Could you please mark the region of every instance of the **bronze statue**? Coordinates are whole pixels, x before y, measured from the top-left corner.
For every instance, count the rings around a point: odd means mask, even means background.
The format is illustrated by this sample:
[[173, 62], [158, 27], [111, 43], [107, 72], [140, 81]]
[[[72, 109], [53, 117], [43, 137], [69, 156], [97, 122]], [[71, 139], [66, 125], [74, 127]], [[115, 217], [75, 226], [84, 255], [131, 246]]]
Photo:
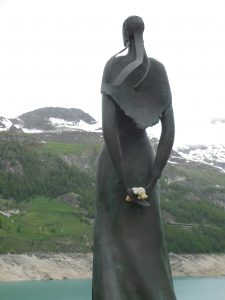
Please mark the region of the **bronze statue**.
[[[143, 38], [144, 24], [141, 18], [136, 16], [131, 16], [123, 23], [123, 37], [125, 46], [128, 50], [128, 54], [124, 56], [114, 55], [106, 64], [102, 80], [103, 110], [103, 129], [104, 143], [99, 160], [97, 176], [97, 197], [94, 240], [93, 287], [93, 300], [176, 300], [161, 222], [159, 202], [158, 186], [157, 182], [170, 155], [174, 139], [174, 122], [169, 83], [164, 66], [154, 59], [148, 58], [144, 47]], [[157, 151], [155, 155], [146, 132], [146, 127], [155, 125], [160, 119], [162, 131]]]

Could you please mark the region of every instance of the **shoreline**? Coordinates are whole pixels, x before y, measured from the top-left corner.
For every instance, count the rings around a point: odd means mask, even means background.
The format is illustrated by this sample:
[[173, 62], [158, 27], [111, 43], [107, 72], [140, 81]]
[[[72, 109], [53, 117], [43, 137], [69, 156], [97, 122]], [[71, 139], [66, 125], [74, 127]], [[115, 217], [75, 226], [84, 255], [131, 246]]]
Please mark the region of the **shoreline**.
[[[61, 253], [55, 254], [47, 253], [39, 253], [35, 254], [0, 254], [0, 282], [32, 280], [52, 280], [75, 279], [87, 279], [92, 277], [92, 261], [93, 257], [92, 253]], [[191, 276], [196, 277], [220, 277], [225, 276], [225, 254], [179, 254], [171, 253], [169, 255], [172, 272], [173, 277]]]
[[225, 254], [180, 254], [170, 253], [169, 255], [171, 268], [173, 277], [180, 277], [184, 276], [197, 277], [225, 277]]

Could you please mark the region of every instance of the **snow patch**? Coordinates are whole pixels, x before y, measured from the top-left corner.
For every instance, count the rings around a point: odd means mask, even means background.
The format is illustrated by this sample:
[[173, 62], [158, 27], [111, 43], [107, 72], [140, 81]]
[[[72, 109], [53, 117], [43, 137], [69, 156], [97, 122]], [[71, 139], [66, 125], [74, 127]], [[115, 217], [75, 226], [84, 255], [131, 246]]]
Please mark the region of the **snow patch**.
[[0, 128], [0, 131], [4, 131], [9, 129], [13, 124], [9, 119], [3, 118], [0, 120], [3, 125], [4, 123], [5, 128]]
[[176, 150], [182, 157], [188, 161], [192, 161], [199, 162], [212, 166], [219, 169], [220, 170], [225, 172], [225, 145], [219, 144], [215, 144], [217, 145], [211, 145], [207, 146], [203, 145], [195, 146], [187, 146], [180, 148], [178, 147]]
[[178, 164], [180, 163], [174, 162], [169, 160], [168, 163], [173, 164]]
[[79, 122], [71, 121], [67, 121], [63, 119], [57, 118], [49, 118], [49, 120], [52, 124], [54, 126], [58, 128], [67, 128], [73, 130], [78, 130], [92, 132], [100, 132], [101, 130], [101, 126], [97, 122], [93, 124], [89, 124], [81, 120]]
[[40, 133], [45, 132], [43, 130], [35, 129], [36, 128], [32, 129], [24, 128], [18, 127], [20, 128], [26, 133]]

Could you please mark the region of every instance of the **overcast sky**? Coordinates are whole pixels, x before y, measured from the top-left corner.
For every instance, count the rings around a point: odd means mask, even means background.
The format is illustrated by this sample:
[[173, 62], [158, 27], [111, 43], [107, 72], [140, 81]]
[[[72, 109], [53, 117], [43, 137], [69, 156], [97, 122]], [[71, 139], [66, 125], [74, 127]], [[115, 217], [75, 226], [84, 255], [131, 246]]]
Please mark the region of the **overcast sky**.
[[216, 141], [223, 139], [224, 129], [218, 124], [217, 134], [210, 132], [210, 119], [215, 118], [225, 118], [225, 4], [223, 0], [206, 1], [195, 0], [183, 1], [174, 0], [136, 1], [106, 1], [44, 0], [33, 1], [29, 0], [0, 0], [0, 97], [1, 101], [0, 116], [13, 117], [28, 111], [47, 106], [56, 106], [81, 108], [99, 120], [101, 115], [101, 99], [100, 88], [102, 73], [106, 61], [123, 47], [121, 30], [124, 19], [131, 15], [138, 15], [142, 17], [145, 23], [144, 41], [148, 56], [153, 57], [162, 62], [166, 67], [173, 95], [173, 104], [176, 118], [177, 138], [181, 140], [197, 140], [207, 139], [209, 134], [213, 135]]

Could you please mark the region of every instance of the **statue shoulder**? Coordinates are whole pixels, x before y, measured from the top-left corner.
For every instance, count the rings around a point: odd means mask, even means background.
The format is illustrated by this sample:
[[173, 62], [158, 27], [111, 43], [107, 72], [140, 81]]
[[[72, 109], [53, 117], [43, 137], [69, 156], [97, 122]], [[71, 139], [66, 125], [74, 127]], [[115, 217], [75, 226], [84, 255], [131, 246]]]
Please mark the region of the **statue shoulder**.
[[111, 78], [111, 71], [113, 63], [115, 59], [114, 55], [113, 57], [112, 57], [106, 62], [103, 73], [102, 82], [110, 82]]
[[160, 83], [160, 88], [167, 88], [169, 93], [170, 94], [171, 94], [169, 81], [165, 67], [162, 63], [157, 60], [153, 58], [149, 58], [150, 66], [150, 73], [151, 78], [154, 82], [156, 85]]
[[148, 57], [150, 64], [152, 64], [155, 68], [159, 70], [166, 71], [164, 64], [157, 60], [151, 57]]

